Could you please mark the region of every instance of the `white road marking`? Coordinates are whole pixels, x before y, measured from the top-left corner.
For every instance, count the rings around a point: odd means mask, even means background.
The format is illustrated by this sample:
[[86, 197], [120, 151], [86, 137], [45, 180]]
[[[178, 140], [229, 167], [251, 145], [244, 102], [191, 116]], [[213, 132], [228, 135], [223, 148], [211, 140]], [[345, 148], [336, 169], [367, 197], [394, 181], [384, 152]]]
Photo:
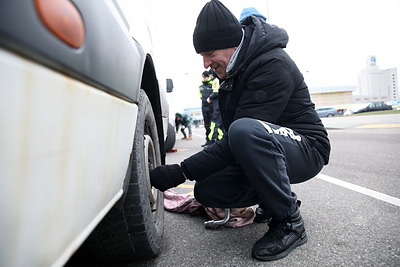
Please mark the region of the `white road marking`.
[[316, 177], [322, 180], [338, 185], [343, 187], [360, 193], [374, 198], [400, 207], [400, 199], [395, 197], [378, 192], [364, 187], [360, 186], [347, 182], [322, 174], [318, 174]]
[[[364, 187], [360, 186], [331, 177], [326, 175], [320, 174], [319, 173], [316, 177], [327, 182], [329, 182], [343, 187], [357, 192], [374, 198], [394, 205], [400, 207], [400, 199], [389, 195], [372, 190]], [[200, 135], [202, 134], [193, 133], [194, 136], [198, 136], [199, 137], [204, 138], [204, 134]]]

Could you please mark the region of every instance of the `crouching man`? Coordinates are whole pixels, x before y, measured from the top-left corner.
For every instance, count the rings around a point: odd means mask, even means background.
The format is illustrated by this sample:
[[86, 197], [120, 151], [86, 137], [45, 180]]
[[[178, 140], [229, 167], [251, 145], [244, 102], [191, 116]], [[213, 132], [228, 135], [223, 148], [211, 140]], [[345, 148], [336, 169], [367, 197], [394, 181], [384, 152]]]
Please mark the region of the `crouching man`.
[[163, 191], [182, 183], [187, 179], [196, 181], [194, 192], [197, 200], [208, 207], [235, 208], [258, 204], [255, 221], [268, 223], [268, 232], [253, 245], [252, 257], [264, 261], [275, 260], [285, 257], [295, 248], [305, 243], [307, 238], [296, 195], [291, 189], [291, 184], [304, 182], [315, 176], [329, 160], [330, 144], [326, 131], [315, 110], [303, 77], [296, 65], [284, 50], [288, 41], [288, 34], [282, 29], [274, 26], [255, 16], [249, 16], [240, 24], [231, 12], [219, 1], [212, 0], [204, 6], [198, 17], [193, 36], [194, 49], [203, 57], [204, 68], [212, 68], [221, 80], [219, 92], [220, 110], [225, 128], [227, 132], [222, 139], [198, 153], [186, 159], [180, 164], [166, 165], [155, 168], [150, 174], [152, 185]]

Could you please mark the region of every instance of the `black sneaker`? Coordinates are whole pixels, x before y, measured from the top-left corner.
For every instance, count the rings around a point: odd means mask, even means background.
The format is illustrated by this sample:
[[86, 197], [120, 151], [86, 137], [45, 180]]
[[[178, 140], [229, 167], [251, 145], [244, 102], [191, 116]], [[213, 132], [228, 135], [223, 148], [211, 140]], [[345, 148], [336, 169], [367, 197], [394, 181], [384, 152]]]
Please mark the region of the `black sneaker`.
[[205, 144], [201, 145], [203, 147], [207, 147], [213, 144], [215, 142], [212, 140], [207, 140]]
[[202, 145], [201, 146], [201, 147], [205, 147], [209, 145], [209, 140], [208, 140]]
[[[268, 211], [264, 206], [263, 203], [259, 203], [259, 205], [256, 209], [255, 213], [256, 215], [253, 221], [256, 223], [268, 223], [271, 221], [272, 217], [270, 213]], [[297, 204], [296, 202], [298, 209], [301, 205], [301, 201], [299, 200], [297, 200]]]
[[279, 259], [285, 257], [292, 251], [297, 247], [307, 242], [307, 237], [302, 218], [298, 208], [293, 214], [284, 220], [280, 221], [276, 221], [272, 220], [269, 224], [269, 229], [267, 233], [260, 239], [254, 244], [252, 251], [252, 256], [257, 259], [263, 261], [270, 261]]
[[255, 223], [269, 223], [270, 219], [271, 221], [271, 216], [269, 212], [268, 213], [267, 208], [266, 210], [260, 202], [259, 207], [256, 208], [255, 215], [256, 213], [254, 220]]

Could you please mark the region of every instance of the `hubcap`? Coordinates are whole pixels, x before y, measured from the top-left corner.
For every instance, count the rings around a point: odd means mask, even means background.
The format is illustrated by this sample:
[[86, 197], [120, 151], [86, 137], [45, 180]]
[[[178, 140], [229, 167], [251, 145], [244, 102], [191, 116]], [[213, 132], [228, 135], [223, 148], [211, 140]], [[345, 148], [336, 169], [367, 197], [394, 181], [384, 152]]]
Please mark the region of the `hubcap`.
[[153, 215], [153, 219], [156, 220], [157, 216], [157, 208], [158, 194], [158, 190], [152, 187], [150, 181], [150, 170], [156, 167], [156, 156], [153, 142], [150, 136], [146, 134], [144, 136], [144, 142], [145, 164], [145, 168], [146, 182], [149, 196], [150, 204]]

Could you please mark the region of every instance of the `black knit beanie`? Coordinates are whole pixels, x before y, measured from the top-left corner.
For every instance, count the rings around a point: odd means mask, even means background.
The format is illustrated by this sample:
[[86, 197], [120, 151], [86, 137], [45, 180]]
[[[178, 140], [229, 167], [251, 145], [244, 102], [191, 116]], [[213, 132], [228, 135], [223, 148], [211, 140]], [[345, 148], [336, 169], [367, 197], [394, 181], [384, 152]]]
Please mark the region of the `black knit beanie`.
[[215, 50], [235, 47], [239, 45], [242, 37], [242, 31], [238, 20], [222, 3], [217, 0], [212, 0], [206, 4], [201, 11], [197, 19], [196, 26], [193, 35], [193, 42], [196, 52], [199, 53]]

